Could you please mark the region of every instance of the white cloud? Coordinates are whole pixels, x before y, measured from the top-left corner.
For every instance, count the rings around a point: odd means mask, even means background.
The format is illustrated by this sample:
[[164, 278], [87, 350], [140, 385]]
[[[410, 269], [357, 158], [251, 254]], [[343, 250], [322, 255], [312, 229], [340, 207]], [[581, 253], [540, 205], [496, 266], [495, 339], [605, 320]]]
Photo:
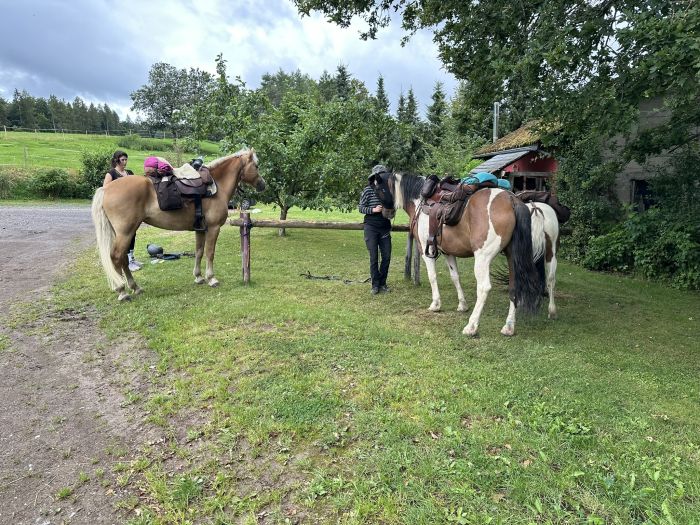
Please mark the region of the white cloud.
[[384, 30], [376, 41], [363, 41], [359, 39], [360, 21], [345, 29], [327, 22], [318, 13], [302, 18], [291, 1], [285, 0], [176, 0], [75, 0], [68, 4], [57, 0], [22, 0], [3, 7], [7, 42], [21, 42], [18, 46], [0, 46], [0, 95], [8, 99], [16, 88], [25, 89], [32, 95], [46, 97], [51, 94], [71, 100], [76, 96], [92, 101], [104, 101], [123, 115], [130, 104], [129, 94], [147, 82], [148, 70], [155, 62], [166, 62], [180, 68], [193, 67], [214, 72], [216, 55], [223, 53], [230, 77], [240, 76], [250, 87], [257, 87], [263, 74], [267, 72], [299, 70], [317, 79], [325, 69], [332, 74], [341, 63], [373, 93], [380, 73], [384, 76], [386, 88], [395, 106], [400, 92], [406, 93], [412, 87], [423, 109], [429, 102], [435, 81], [442, 81], [449, 95], [457, 82], [441, 68], [430, 32], [416, 33], [405, 47], [400, 46], [402, 31], [397, 23]]

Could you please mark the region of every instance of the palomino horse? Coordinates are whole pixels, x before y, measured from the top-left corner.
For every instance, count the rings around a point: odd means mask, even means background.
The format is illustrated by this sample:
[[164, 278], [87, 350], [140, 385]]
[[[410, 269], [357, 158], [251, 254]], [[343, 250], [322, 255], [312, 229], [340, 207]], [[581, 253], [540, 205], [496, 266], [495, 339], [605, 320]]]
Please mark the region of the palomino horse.
[[[536, 230], [532, 229], [532, 222], [528, 208], [511, 193], [501, 189], [483, 189], [471, 196], [459, 223], [454, 226], [444, 226], [439, 241], [439, 250], [446, 255], [451, 278], [457, 290], [459, 302], [458, 311], [466, 311], [466, 301], [459, 280], [456, 257], [475, 257], [474, 272], [477, 284], [477, 299], [468, 323], [463, 330], [464, 335], [474, 336], [478, 333], [479, 321], [491, 286], [490, 277], [490, 264], [499, 253], [504, 252], [508, 260], [510, 308], [501, 333], [509, 336], [515, 334], [515, 321], [516, 307], [526, 313], [533, 313], [538, 309], [543, 288], [542, 272], [537, 271], [533, 254], [533, 240], [536, 245], [535, 253], [542, 253], [544, 249], [544, 236], [541, 227], [543, 221], [535, 221]], [[375, 190], [382, 201], [388, 203], [393, 201], [395, 208], [402, 208], [413, 219], [420, 201], [420, 192], [425, 178], [405, 173], [384, 174], [374, 185]], [[441, 310], [441, 301], [436, 278], [435, 259], [427, 257], [423, 254], [432, 291], [432, 302], [428, 310], [437, 311]], [[424, 250], [428, 236], [428, 215], [418, 212], [416, 219], [412, 221], [412, 231]], [[392, 218], [394, 211], [386, 209], [385, 216]]]
[[[118, 299], [122, 301], [130, 299], [126, 286], [132, 290], [135, 296], [143, 291], [136, 283], [128, 266], [127, 250], [131, 239], [142, 222], [167, 230], [194, 230], [194, 204], [187, 198], [183, 209], [165, 212], [160, 209], [153, 184], [145, 177], [123, 177], [96, 191], [92, 204], [92, 214], [101, 262], [112, 289], [118, 292]], [[220, 283], [214, 276], [213, 262], [218, 235], [228, 216], [228, 203], [241, 180], [261, 191], [265, 189], [265, 183], [258, 171], [258, 158], [253, 149], [244, 149], [234, 154], [214, 160], [207, 166], [218, 189], [213, 196], [202, 201], [202, 205], [207, 224], [207, 232], [196, 232], [195, 264], [193, 273], [197, 284], [207, 283], [214, 288]], [[206, 274], [202, 278], [200, 265], [206, 249]]]

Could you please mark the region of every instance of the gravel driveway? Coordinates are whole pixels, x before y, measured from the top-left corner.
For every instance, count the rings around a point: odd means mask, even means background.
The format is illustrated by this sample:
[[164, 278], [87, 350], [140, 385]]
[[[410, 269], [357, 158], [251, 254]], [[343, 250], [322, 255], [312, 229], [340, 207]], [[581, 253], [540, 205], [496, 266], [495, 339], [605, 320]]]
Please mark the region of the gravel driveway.
[[94, 234], [89, 206], [58, 206], [0, 206], [0, 307], [21, 294], [42, 289], [49, 285], [58, 269], [69, 260], [72, 255], [94, 243]]
[[140, 392], [146, 388], [143, 372], [152, 356], [137, 337], [128, 334], [116, 341], [107, 339], [100, 329], [94, 311], [54, 311], [49, 306], [39, 318], [21, 322], [22, 304], [28, 302], [38, 304], [50, 297], [52, 283], [69, 265], [73, 256], [95, 244], [89, 205], [57, 206], [0, 206], [0, 397], [3, 401], [0, 422], [0, 523], [17, 525], [100, 524], [122, 523], [134, 516], [133, 511], [117, 510], [118, 503], [130, 495], [117, 484], [113, 467], [117, 461], [128, 461], [144, 441], [157, 438], [139, 410], [125, 401], [124, 391]]

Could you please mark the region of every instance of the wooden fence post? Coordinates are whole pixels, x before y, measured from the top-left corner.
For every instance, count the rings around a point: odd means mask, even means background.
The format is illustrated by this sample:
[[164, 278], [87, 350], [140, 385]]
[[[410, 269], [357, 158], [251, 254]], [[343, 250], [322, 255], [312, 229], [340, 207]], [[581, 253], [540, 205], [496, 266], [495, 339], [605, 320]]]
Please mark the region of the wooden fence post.
[[411, 270], [412, 270], [411, 266], [413, 246], [413, 236], [410, 231], [408, 234], [407, 240], [404, 273], [404, 278], [410, 281], [412, 274]]
[[414, 272], [413, 279], [415, 285], [420, 285], [420, 270], [421, 266], [420, 264], [421, 258], [419, 240], [416, 238], [413, 243], [414, 253]]
[[242, 223], [240, 227], [241, 243], [242, 270], [243, 276], [243, 281], [244, 285], [248, 285], [250, 281], [250, 231], [252, 224], [250, 217], [250, 213], [241, 211], [240, 216]]

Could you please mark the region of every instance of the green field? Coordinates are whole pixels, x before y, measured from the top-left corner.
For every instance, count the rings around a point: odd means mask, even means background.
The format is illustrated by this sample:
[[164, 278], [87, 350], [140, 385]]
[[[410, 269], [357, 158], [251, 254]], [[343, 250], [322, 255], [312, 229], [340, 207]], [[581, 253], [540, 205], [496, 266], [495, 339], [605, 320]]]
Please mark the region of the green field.
[[[108, 149], [125, 149], [129, 155], [129, 169], [141, 174], [144, 158], [151, 155], [163, 156], [177, 165], [186, 162], [189, 158], [177, 159], [177, 155], [173, 150], [171, 139], [147, 139], [163, 145], [160, 149], [153, 151], [137, 151], [119, 147], [117, 143], [121, 137], [115, 136], [50, 133], [8, 132], [0, 132], [0, 168], [17, 168], [27, 170], [34, 170], [38, 168], [62, 168], [76, 174], [80, 167], [80, 155], [83, 150], [90, 150], [100, 147]], [[218, 148], [215, 144], [203, 142], [202, 147], [210, 159], [218, 156]]]
[[[217, 290], [192, 284], [192, 258], [146, 266], [135, 276], [146, 292], [130, 303], [118, 305], [91, 250], [78, 260], [74, 277], [59, 286], [52, 308], [57, 311], [98, 312], [105, 330], [115, 339], [133, 330], [145, 339], [157, 367], [137, 369], [148, 385], [147, 392], [135, 392], [125, 383], [124, 400], [141, 408], [150, 424], [162, 427], [169, 439], [124, 454], [120, 463], [90, 467], [112, 471], [112, 483], [132, 494], [119, 503], [127, 523], [535, 524], [688, 524], [700, 522], [700, 363], [697, 294], [673, 290], [654, 283], [589, 272], [567, 263], [560, 263], [557, 299], [560, 319], [519, 319], [516, 337], [506, 338], [498, 334], [508, 311], [507, 291], [494, 285], [482, 318], [479, 339], [460, 335], [469, 314], [456, 313], [457, 299], [444, 263], [438, 263], [444, 312], [428, 313], [429, 286], [416, 287], [402, 279], [404, 234], [394, 234], [389, 293], [371, 297], [366, 279], [367, 255], [361, 232], [291, 229], [283, 239], [272, 229], [252, 229], [252, 285], [242, 287], [238, 228], [224, 227], [217, 250], [216, 273], [222, 284]], [[137, 254], [145, 260], [145, 244], [156, 241], [168, 251], [193, 251], [193, 235], [143, 227], [137, 236]], [[293, 219], [357, 220], [357, 214], [325, 214], [292, 210]], [[475, 293], [470, 261], [460, 261], [467, 300], [473, 305]], [[95, 480], [83, 485], [77, 479], [73, 498], [81, 499], [81, 491], [104, 490]], [[339, 279], [306, 279], [305, 273]], [[257, 216], [276, 216], [269, 208]]]

